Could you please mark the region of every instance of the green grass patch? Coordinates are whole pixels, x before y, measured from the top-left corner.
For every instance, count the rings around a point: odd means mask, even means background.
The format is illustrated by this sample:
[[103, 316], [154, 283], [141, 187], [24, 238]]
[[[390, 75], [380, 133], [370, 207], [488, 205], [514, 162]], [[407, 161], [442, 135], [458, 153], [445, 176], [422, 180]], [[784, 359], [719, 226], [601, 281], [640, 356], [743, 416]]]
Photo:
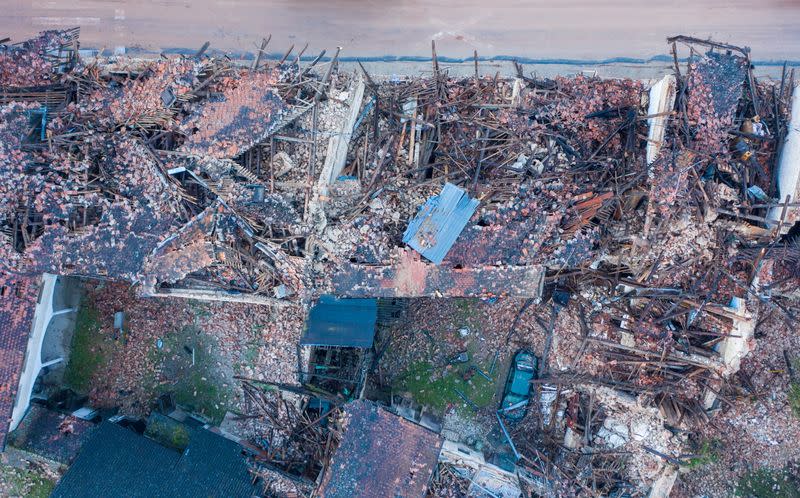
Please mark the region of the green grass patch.
[[233, 369], [236, 374], [241, 374], [245, 368], [254, 368], [259, 358], [259, 345], [254, 342], [244, 344], [241, 349], [241, 354], [238, 360], [233, 364]]
[[153, 413], [149, 421], [145, 433], [148, 436], [164, 445], [183, 451], [189, 445], [190, 439], [190, 435], [188, 430], [183, 424], [164, 416]]
[[695, 456], [689, 459], [686, 465], [687, 468], [693, 469], [718, 462], [721, 444], [719, 440], [713, 439], [715, 440], [704, 440], [695, 452]]
[[99, 366], [103, 364], [105, 359], [101, 346], [104, 339], [101, 329], [98, 313], [91, 303], [83, 303], [77, 314], [75, 329], [72, 340], [68, 363], [65, 372], [64, 380], [67, 385], [77, 392], [84, 393], [88, 391], [93, 377]]
[[792, 381], [789, 386], [788, 397], [789, 404], [793, 414], [798, 418], [800, 418], [800, 382]]
[[211, 420], [214, 425], [218, 425], [224, 417], [228, 401], [227, 393], [223, 391], [217, 386], [215, 381], [211, 380], [204, 376], [202, 372], [197, 371], [192, 373], [180, 381], [175, 387], [175, 401], [179, 404], [186, 406]]
[[49, 497], [55, 487], [55, 482], [41, 476], [34, 476], [32, 479], [32, 483], [27, 492], [26, 498], [45, 498]]
[[17, 496], [29, 498], [47, 498], [51, 493], [55, 486], [55, 482], [36, 472], [8, 467], [0, 467], [0, 483], [4, 483], [9, 493], [9, 496]]
[[247, 366], [251, 367], [255, 366], [259, 358], [259, 345], [256, 343], [250, 343], [245, 346], [243, 351], [242, 358], [243, 363]]
[[736, 495], [745, 498], [800, 498], [800, 488], [796, 479], [786, 470], [778, 470], [760, 469], [748, 473], [740, 479], [736, 489]]
[[[490, 382], [477, 373], [468, 381], [463, 380], [462, 375], [469, 365], [461, 365], [453, 366], [446, 370], [443, 375], [429, 363], [423, 361], [412, 364], [394, 386], [395, 390], [408, 392], [416, 402], [441, 412], [445, 410], [449, 404], [454, 404], [460, 409], [471, 410], [470, 406], [464, 407], [465, 402], [458, 396], [456, 389], [461, 392], [480, 408], [486, 407], [492, 402], [495, 392], [496, 382]], [[487, 368], [479, 367], [485, 372]]]
[[[212, 336], [199, 332], [195, 327], [187, 327], [181, 331], [163, 338], [163, 349], [154, 351], [154, 361], [162, 363], [164, 370], [168, 372], [168, 390], [173, 392], [175, 402], [209, 419], [213, 424], [218, 425], [223, 419], [232, 395], [232, 389], [226, 384], [217, 365], [216, 344]], [[194, 365], [192, 365], [192, 356], [184, 347], [194, 348]]]

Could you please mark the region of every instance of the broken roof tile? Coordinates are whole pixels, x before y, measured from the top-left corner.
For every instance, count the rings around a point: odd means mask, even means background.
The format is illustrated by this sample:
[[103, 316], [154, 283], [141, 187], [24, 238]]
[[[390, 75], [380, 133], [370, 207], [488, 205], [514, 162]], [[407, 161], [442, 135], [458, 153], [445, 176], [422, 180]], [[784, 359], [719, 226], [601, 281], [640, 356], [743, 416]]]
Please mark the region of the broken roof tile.
[[53, 30], [41, 32], [37, 37], [14, 45], [0, 45], [0, 88], [16, 88], [45, 86], [54, 83], [60, 70], [64, 69], [63, 65], [69, 62], [69, 53], [64, 50], [72, 46], [78, 40], [79, 28], [59, 31]]
[[24, 277], [0, 272], [0, 452], [4, 449], [6, 437], [23, 366], [28, 339], [31, 330], [38, 292], [38, 278], [32, 277]]
[[398, 262], [390, 266], [357, 265], [349, 262], [341, 264], [332, 276], [332, 285], [334, 293], [340, 296], [355, 297], [484, 297], [501, 296], [535, 298], [540, 297], [545, 273], [543, 268], [537, 265], [519, 266], [452, 268], [434, 265], [420, 260], [419, 256], [409, 251], [403, 251]]
[[727, 148], [727, 132], [732, 127], [738, 102], [742, 95], [743, 86], [747, 72], [747, 60], [742, 56], [710, 52], [703, 56], [693, 55], [690, 60], [690, 70], [688, 74], [686, 111], [690, 120], [695, 123], [695, 139], [710, 151], [718, 152]]
[[348, 498], [353, 496], [386, 497], [419, 497], [424, 496], [438, 459], [443, 439], [433, 432], [380, 408], [373, 401], [359, 400], [346, 405], [344, 411], [344, 434], [323, 477], [319, 491], [320, 498]]
[[249, 72], [238, 75], [235, 85], [227, 86], [219, 98], [205, 102], [183, 123], [182, 128], [187, 135], [186, 141], [179, 150], [192, 155], [203, 155], [219, 158], [231, 158], [236, 157], [263, 140], [272, 132], [285, 108], [284, 104], [276, 92], [277, 75], [273, 70], [264, 72]]

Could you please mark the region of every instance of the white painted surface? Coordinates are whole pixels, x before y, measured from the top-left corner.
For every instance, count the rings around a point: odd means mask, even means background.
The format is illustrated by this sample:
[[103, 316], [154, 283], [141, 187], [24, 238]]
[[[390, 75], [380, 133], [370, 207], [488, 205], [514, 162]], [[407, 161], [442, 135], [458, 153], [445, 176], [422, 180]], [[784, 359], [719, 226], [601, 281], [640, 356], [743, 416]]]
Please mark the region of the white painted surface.
[[231, 302], [244, 303], [282, 307], [289, 306], [294, 304], [290, 301], [252, 294], [229, 294], [222, 291], [199, 289], [189, 289], [167, 288], [162, 289], [158, 292], [146, 293], [145, 296], [150, 297], [174, 297], [217, 302]]
[[678, 470], [673, 466], [665, 466], [662, 471], [661, 475], [659, 477], [654, 483], [648, 495], [648, 498], [669, 498], [673, 487], [678, 477]]
[[[789, 195], [791, 202], [797, 202], [800, 177], [800, 84], [793, 89], [792, 98], [791, 115], [786, 138], [781, 151], [778, 167], [778, 175], [777, 184], [780, 198], [780, 202], [784, 202]], [[794, 223], [800, 219], [800, 207], [788, 207], [785, 222]], [[771, 209], [768, 218], [774, 221], [779, 221], [782, 215], [783, 207], [779, 206]], [[790, 225], [780, 227], [783, 233], [788, 231]]]
[[665, 76], [650, 88], [649, 95], [648, 116], [653, 116], [648, 119], [649, 130], [646, 151], [647, 165], [651, 164], [656, 158], [661, 148], [669, 118], [668, 112], [671, 112], [674, 106], [676, 97], [676, 80], [674, 76], [670, 74]]
[[44, 366], [41, 357], [42, 346], [47, 329], [54, 315], [53, 304], [54, 292], [58, 276], [45, 273], [42, 278], [42, 291], [34, 313], [34, 320], [28, 342], [23, 370], [21, 374], [9, 430], [13, 431], [19, 424], [26, 413], [29, 406], [35, 381]]
[[741, 361], [753, 348], [753, 337], [755, 329], [755, 318], [745, 309], [745, 301], [737, 297], [733, 297], [731, 303], [731, 310], [735, 312], [738, 318], [734, 319], [730, 335], [718, 344], [717, 349], [722, 357], [724, 366], [723, 375], [727, 377], [734, 374], [740, 369]]

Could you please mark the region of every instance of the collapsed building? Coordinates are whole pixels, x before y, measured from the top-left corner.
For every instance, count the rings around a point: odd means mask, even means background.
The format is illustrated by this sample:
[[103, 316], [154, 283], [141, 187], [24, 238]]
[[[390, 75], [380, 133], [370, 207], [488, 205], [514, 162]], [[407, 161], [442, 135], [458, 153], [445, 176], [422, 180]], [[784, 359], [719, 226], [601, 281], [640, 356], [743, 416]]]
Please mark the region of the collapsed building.
[[[363, 71], [347, 72], [323, 53], [309, 62], [288, 54], [279, 61], [262, 61], [263, 48], [248, 67], [204, 53], [156, 60], [80, 56], [77, 30], [45, 33], [23, 44], [0, 46], [0, 252], [0, 271], [10, 279], [31, 279], [45, 273], [129, 282], [144, 296], [187, 298], [309, 308], [323, 296], [390, 299], [467, 297], [531, 300], [570, 312], [575, 354], [568, 361], [547, 357], [535, 392], [553, 420], [527, 420], [507, 434], [519, 457], [512, 476], [526, 493], [633, 492], [664, 496], [675, 479], [682, 429], [708, 421], [721, 407], [720, 392], [753, 345], [756, 309], [766, 303], [791, 317], [782, 301], [796, 295], [798, 253], [798, 89], [786, 70], [780, 82], [755, 78], [748, 49], [681, 37], [671, 39], [675, 69], [656, 82], [579, 76], [542, 79], [526, 75], [518, 65], [516, 77], [450, 77], [433, 52], [432, 76], [384, 81]], [[366, 474], [332, 476], [349, 440], [334, 453], [322, 430], [309, 441], [283, 440], [297, 445], [275, 457], [280, 438], [256, 452], [256, 460], [285, 475], [320, 478], [324, 496], [339, 496]], [[310, 348], [321, 346], [372, 347], [371, 337], [341, 344], [306, 336], [306, 360], [315, 361]], [[17, 349], [25, 342], [23, 327], [3, 327]], [[14, 393], [17, 375], [10, 369], [0, 393]], [[299, 465], [309, 451], [331, 467]], [[431, 478], [444, 490], [440, 473], [426, 468], [422, 491]], [[440, 441], [432, 436], [428, 450], [438, 454]], [[368, 362], [359, 357], [354, 379]], [[567, 334], [552, 325], [550, 335]]]

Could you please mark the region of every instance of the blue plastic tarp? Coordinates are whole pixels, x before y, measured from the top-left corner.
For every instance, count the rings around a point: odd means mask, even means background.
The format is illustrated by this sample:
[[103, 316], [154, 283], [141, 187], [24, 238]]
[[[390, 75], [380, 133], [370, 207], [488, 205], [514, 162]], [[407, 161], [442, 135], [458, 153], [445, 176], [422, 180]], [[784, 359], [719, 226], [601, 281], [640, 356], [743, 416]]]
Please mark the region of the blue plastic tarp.
[[440, 194], [429, 198], [419, 211], [417, 215], [409, 224], [403, 236], [403, 242], [407, 244], [435, 264], [440, 264], [464, 228], [475, 211], [479, 203], [478, 199], [473, 199], [462, 189], [450, 183], [446, 183]]

